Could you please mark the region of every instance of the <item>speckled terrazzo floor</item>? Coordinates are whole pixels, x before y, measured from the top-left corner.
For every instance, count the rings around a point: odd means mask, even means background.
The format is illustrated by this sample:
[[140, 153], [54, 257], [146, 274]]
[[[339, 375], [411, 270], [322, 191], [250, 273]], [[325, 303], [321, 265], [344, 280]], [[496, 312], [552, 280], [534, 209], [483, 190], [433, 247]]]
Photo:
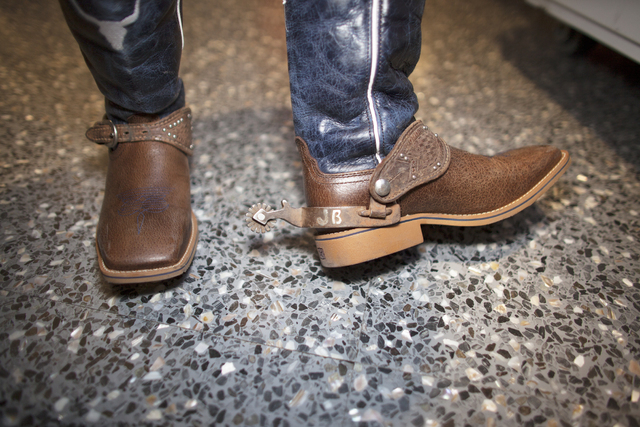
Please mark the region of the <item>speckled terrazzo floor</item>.
[[261, 237], [244, 227], [244, 211], [256, 201], [275, 205], [285, 196], [295, 206], [302, 204], [301, 168], [293, 141], [281, 2], [261, 0], [185, 1], [186, 46], [181, 70], [195, 116], [196, 151], [192, 171], [192, 198], [201, 236], [194, 264], [183, 277], [161, 284], [124, 287], [107, 285], [99, 276], [93, 240], [102, 194], [107, 161], [105, 149], [92, 145], [82, 137], [87, 126], [102, 116], [102, 102], [55, 2], [0, 2], [0, 289], [0, 425], [60, 425], [461, 426], [467, 425], [640, 426], [640, 227], [640, 67], [600, 46], [585, 58], [568, 58], [553, 48], [551, 19], [522, 3], [503, 0], [427, 0], [422, 58], [412, 78], [422, 106], [417, 115], [455, 147], [486, 154], [535, 143], [551, 143], [572, 153], [574, 165], [547, 196], [530, 209], [500, 224], [473, 229], [424, 227], [425, 243], [411, 250], [348, 269], [326, 270], [319, 265], [310, 232], [283, 225]]

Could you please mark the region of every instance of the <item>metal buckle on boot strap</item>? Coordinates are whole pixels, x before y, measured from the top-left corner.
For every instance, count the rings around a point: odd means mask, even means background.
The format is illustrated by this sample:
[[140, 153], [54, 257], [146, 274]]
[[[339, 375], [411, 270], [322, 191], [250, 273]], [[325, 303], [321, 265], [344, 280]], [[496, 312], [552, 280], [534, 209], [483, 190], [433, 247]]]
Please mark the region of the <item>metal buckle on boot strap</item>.
[[109, 136], [113, 139], [111, 141], [105, 144], [108, 148], [113, 149], [117, 148], [118, 142], [118, 131], [116, 126], [113, 122], [113, 121], [109, 120], [109, 122], [112, 128], [112, 132]]
[[[91, 141], [97, 144], [106, 146], [110, 149], [115, 149], [120, 141], [120, 134], [118, 130], [118, 126], [110, 120], [104, 120], [100, 122], [97, 122], [87, 130], [86, 137]], [[124, 130], [125, 137], [129, 133]]]
[[392, 225], [399, 222], [401, 214], [399, 204], [389, 206], [381, 205], [373, 199], [370, 207], [312, 207], [292, 208], [286, 200], [281, 200], [282, 208], [277, 210], [271, 210], [271, 207], [264, 204], [253, 205], [246, 214], [246, 222], [253, 232], [263, 233], [272, 229], [276, 219], [281, 219], [295, 226], [303, 228], [314, 228], [335, 229], [380, 227]]

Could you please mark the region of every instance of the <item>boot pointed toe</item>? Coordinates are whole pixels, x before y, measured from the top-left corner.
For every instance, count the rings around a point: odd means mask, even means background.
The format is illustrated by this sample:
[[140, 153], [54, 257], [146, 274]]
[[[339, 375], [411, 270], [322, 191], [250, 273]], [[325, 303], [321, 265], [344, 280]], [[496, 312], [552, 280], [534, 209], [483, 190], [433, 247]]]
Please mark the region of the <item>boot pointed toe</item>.
[[[451, 162], [447, 171], [439, 178], [413, 191], [407, 193], [400, 201], [405, 215], [420, 213], [443, 214], [463, 218], [470, 215], [476, 216], [496, 211], [516, 202], [545, 178], [553, 168], [561, 162], [563, 154], [558, 148], [544, 146], [534, 146], [507, 151], [492, 157], [473, 154], [451, 147]], [[507, 217], [500, 217], [497, 221]]]

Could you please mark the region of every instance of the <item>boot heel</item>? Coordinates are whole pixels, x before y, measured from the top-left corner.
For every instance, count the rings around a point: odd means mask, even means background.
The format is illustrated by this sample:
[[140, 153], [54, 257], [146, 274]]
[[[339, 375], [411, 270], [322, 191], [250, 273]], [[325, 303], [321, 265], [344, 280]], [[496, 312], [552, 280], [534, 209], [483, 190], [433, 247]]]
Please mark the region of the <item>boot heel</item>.
[[405, 221], [393, 226], [376, 228], [361, 228], [316, 236], [315, 242], [322, 265], [326, 267], [341, 267], [353, 265], [385, 256], [418, 245], [424, 241], [419, 221]]

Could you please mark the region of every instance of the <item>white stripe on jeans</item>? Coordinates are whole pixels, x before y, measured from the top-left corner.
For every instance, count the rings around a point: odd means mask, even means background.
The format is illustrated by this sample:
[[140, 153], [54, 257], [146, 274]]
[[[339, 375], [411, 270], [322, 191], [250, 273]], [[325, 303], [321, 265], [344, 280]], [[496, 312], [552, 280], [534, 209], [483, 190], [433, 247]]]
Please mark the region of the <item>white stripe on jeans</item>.
[[376, 76], [379, 48], [380, 4], [380, 0], [372, 0], [371, 27], [371, 42], [370, 46], [371, 52], [371, 64], [370, 77], [367, 92], [367, 98], [369, 110], [372, 119], [374, 135], [376, 147], [376, 158], [379, 164], [382, 161], [381, 156], [381, 139], [380, 141], [381, 127], [379, 119], [376, 113], [373, 95], [373, 86]]
[[182, 41], [182, 49], [184, 49], [184, 36], [182, 19], [181, 14], [181, 0], [178, 0], [177, 3], [177, 11], [178, 19], [180, 30]]

